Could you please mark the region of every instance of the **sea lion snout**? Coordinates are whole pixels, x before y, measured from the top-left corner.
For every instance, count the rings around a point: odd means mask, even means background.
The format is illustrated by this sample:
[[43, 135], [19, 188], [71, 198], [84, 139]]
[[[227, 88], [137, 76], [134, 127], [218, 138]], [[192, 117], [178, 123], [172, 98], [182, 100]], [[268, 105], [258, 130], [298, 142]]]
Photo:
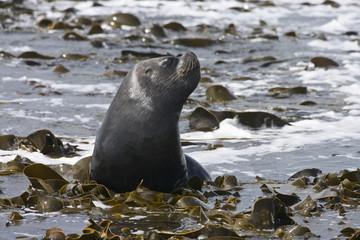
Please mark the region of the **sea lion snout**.
[[187, 53], [180, 57], [180, 60], [179, 65], [191, 66], [189, 67], [192, 69], [193, 69], [201, 66], [196, 55], [192, 52], [187, 52]]

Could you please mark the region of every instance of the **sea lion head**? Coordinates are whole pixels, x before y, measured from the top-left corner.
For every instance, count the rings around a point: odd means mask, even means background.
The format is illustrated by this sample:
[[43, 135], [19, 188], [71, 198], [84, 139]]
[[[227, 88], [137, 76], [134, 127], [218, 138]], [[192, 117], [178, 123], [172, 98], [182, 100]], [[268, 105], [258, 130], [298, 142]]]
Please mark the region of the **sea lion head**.
[[161, 103], [169, 105], [177, 106], [181, 109], [187, 98], [194, 90], [198, 84], [200, 79], [200, 65], [195, 53], [189, 52], [180, 57], [168, 56], [150, 59], [137, 63], [129, 73], [123, 83], [126, 87], [130, 99], [142, 102], [145, 105], [161, 107]]

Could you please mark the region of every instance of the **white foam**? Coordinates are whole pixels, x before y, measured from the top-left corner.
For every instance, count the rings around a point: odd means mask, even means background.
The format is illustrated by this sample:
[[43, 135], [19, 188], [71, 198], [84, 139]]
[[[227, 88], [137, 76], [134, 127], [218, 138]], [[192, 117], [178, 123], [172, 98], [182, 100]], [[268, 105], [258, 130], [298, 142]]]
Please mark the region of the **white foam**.
[[327, 41], [320, 40], [316, 39], [309, 42], [308, 45], [315, 48], [331, 50], [353, 51], [359, 51], [360, 49], [360, 47], [356, 41], [344, 40], [346, 41], [335, 39]]
[[238, 121], [235, 119], [226, 119], [220, 123], [220, 127], [217, 129], [213, 131], [209, 132], [199, 132], [201, 131], [195, 132], [185, 133], [181, 135], [182, 138], [188, 140], [205, 139], [210, 140], [225, 139], [223, 138], [232, 139], [241, 139], [248, 138], [252, 137], [250, 132], [245, 130], [238, 127], [237, 124]]
[[29, 51], [34, 51], [32, 50], [34, 49], [29, 46], [11, 46], [13, 47], [9, 47], [7, 50], [10, 52], [15, 52], [17, 53]]
[[88, 108], [97, 108], [106, 109], [106, 110], [108, 109], [110, 104], [87, 104], [83, 107]]
[[190, 156], [197, 160], [197, 161], [203, 165], [222, 164], [233, 164], [237, 162], [246, 162], [250, 161], [246, 158], [242, 157], [239, 156], [243, 153], [242, 152], [241, 150], [232, 149], [228, 148], [216, 148], [218, 149], [207, 151], [195, 151], [187, 154]]
[[[75, 156], [70, 158], [66, 157], [54, 158], [49, 157], [39, 152], [30, 152], [25, 150], [19, 149], [14, 151], [0, 150], [0, 162], [6, 163], [13, 160], [17, 155], [28, 158], [36, 163], [41, 163], [47, 165], [53, 165], [60, 164], [64, 163], [73, 165], [79, 160], [87, 156], [92, 155], [93, 149], [93, 144], [95, 140], [94, 138], [90, 138], [84, 139], [79, 139], [79, 142], [71, 143], [73, 145], [77, 145], [79, 149], [83, 150], [78, 152], [79, 156]], [[80, 141], [89, 142], [89, 144], [83, 143]], [[67, 140], [63, 140], [64, 145]]]

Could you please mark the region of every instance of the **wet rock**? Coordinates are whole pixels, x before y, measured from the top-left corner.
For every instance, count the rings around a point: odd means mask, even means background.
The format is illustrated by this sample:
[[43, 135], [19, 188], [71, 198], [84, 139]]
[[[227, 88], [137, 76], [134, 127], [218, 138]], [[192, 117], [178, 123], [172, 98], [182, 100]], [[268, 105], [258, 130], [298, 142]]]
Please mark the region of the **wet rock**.
[[307, 87], [298, 86], [296, 87], [292, 87], [288, 88], [282, 87], [275, 87], [268, 90], [269, 94], [270, 92], [272, 97], [281, 98], [286, 98], [291, 96], [289, 95], [296, 94], [306, 94], [307, 92]]
[[228, 9], [240, 12], [249, 12], [250, 11], [249, 8], [245, 7], [241, 7], [236, 6], [232, 7], [231, 7]]
[[327, 41], [327, 39], [324, 33], [316, 33], [312, 35], [314, 36], [313, 37], [314, 39], [318, 39], [323, 41]]
[[60, 64], [59, 64], [57, 65], [56, 65], [54, 69], [52, 71], [55, 73], [61, 73], [61, 74], [69, 72], [69, 70], [67, 68]]
[[123, 25], [132, 26], [138, 26], [142, 23], [140, 21], [135, 15], [127, 13], [117, 13], [113, 15], [112, 15], [105, 20], [105, 23], [114, 28], [119, 28]]
[[159, 38], [166, 38], [167, 36], [164, 30], [160, 25], [156, 24], [152, 24], [150, 27], [145, 29], [145, 33], [150, 33], [156, 37]]
[[96, 34], [100, 34], [104, 32], [101, 26], [102, 25], [96, 24], [92, 26], [89, 30], [87, 34], [90, 35]]
[[349, 36], [357, 36], [358, 34], [358, 32], [356, 31], [348, 31], [344, 33], [344, 35]]
[[310, 60], [315, 66], [316, 67], [324, 68], [333, 67], [338, 67], [339, 65], [338, 63], [331, 59], [330, 58], [322, 57], [318, 56], [320, 57], [314, 57]]
[[92, 19], [84, 16], [79, 16], [73, 20], [74, 23], [84, 25], [89, 26], [93, 25], [93, 23]]
[[227, 62], [223, 60], [219, 60], [214, 63], [216, 65], [224, 64], [227, 64]]
[[235, 24], [232, 23], [230, 24], [225, 28], [224, 33], [229, 34], [236, 35], [238, 34], [236, 28]]
[[242, 112], [224, 111], [220, 112], [214, 111], [211, 112], [221, 121], [226, 118], [232, 118], [237, 117], [238, 121], [242, 124], [256, 129], [262, 127], [271, 127], [273, 126], [282, 127], [286, 125], [290, 125], [290, 124], [278, 117], [272, 114], [264, 112]]
[[81, 61], [85, 61], [89, 59], [90, 57], [89, 55], [77, 54], [69, 53], [65, 53], [61, 55], [61, 57], [68, 60]]
[[255, 29], [254, 27], [251, 33], [252, 35], [251, 34], [250, 38], [256, 38], [258, 35], [263, 34], [263, 28], [260, 27], [256, 27]]
[[110, 71], [109, 71], [105, 73], [104, 72], [104, 76], [111, 78], [119, 77], [123, 77], [126, 76], [127, 72], [125, 71], [112, 70]]
[[257, 5], [260, 7], [273, 7], [276, 5], [271, 1], [265, 1], [263, 2], [259, 2], [261, 3]]
[[172, 31], [176, 31], [177, 32], [181, 31], [185, 31], [188, 29], [184, 27], [181, 23], [175, 22], [170, 22], [168, 23], [163, 25], [163, 28], [168, 29]]
[[253, 38], [262, 38], [270, 40], [278, 40], [279, 38], [279, 36], [271, 34], [259, 34], [261, 35], [257, 35]]
[[281, 60], [269, 61], [260, 65], [262, 67], [269, 67], [270, 65], [282, 63], [289, 61], [288, 59], [285, 59]]
[[40, 54], [34, 51], [26, 51], [28, 52], [24, 52], [19, 55], [18, 58], [30, 58], [39, 59], [48, 60], [55, 59], [55, 57], [53, 57], [45, 55]]
[[224, 86], [218, 85], [211, 85], [213, 86], [209, 86], [206, 91], [206, 97], [208, 101], [222, 102], [229, 101], [237, 99], [237, 97], [233, 94], [226, 88]]
[[33, 67], [37, 66], [41, 66], [41, 63], [36, 61], [30, 60], [25, 60], [22, 62], [29, 66]]
[[204, 34], [205, 33], [215, 33], [220, 32], [220, 29], [217, 27], [213, 25], [205, 24], [199, 24], [197, 25], [196, 26], [196, 32]]
[[237, 81], [246, 81], [255, 80], [253, 78], [249, 77], [235, 77], [237, 78], [233, 78], [230, 80]]
[[140, 41], [146, 43], [150, 43], [154, 42], [152, 38], [141, 36], [143, 35], [131, 35], [127, 36], [123, 38], [124, 40], [133, 41]]
[[189, 121], [190, 128], [194, 130], [201, 131], [212, 131], [218, 128], [219, 128], [219, 122], [220, 122], [212, 112], [207, 109], [202, 107], [198, 107], [191, 113]]
[[201, 83], [211, 83], [214, 82], [210, 79], [212, 78], [206, 77], [201, 77], [200, 80]]
[[323, 172], [319, 169], [315, 168], [310, 168], [312, 169], [306, 169], [299, 171], [291, 176], [288, 180], [302, 177], [316, 177]]
[[217, 55], [226, 54], [230, 54], [231, 52], [224, 50], [217, 50], [213, 52]]
[[90, 42], [92, 46], [96, 48], [100, 48], [104, 47], [104, 45], [103, 40], [95, 39], [94, 40], [90, 40], [92, 41]]
[[299, 87], [293, 87], [289, 88], [279, 87], [272, 88], [267, 91], [271, 92], [278, 92], [283, 93], [300, 94], [306, 94], [307, 92], [307, 87], [297, 86]]
[[15, 56], [9, 53], [4, 51], [0, 51], [0, 57], [3, 58], [14, 58]]
[[300, 105], [305, 106], [313, 106], [317, 105], [317, 103], [313, 101], [309, 100], [305, 101], [304, 101], [300, 103]]
[[334, 8], [339, 8], [341, 5], [338, 3], [334, 1], [330, 0], [326, 0], [321, 4], [325, 5], [329, 5]]
[[75, 147], [72, 146], [68, 144], [64, 145], [61, 140], [57, 138], [48, 130], [39, 130], [27, 136], [25, 140], [21, 142], [21, 146], [25, 147], [27, 150], [34, 151], [39, 151], [45, 155], [57, 157], [67, 155], [74, 155], [75, 153]]
[[47, 18], [44, 18], [42, 19], [37, 23], [39, 27], [46, 28], [50, 27], [53, 23], [53, 21]]
[[275, 229], [280, 226], [285, 225], [291, 225], [295, 223], [291, 218], [287, 215], [285, 206], [278, 198], [272, 197], [267, 198], [262, 198], [258, 200], [254, 203], [253, 210], [251, 214], [247, 219], [252, 225], [258, 229]]
[[167, 41], [175, 45], [181, 45], [189, 47], [205, 47], [210, 46], [216, 43], [215, 41], [210, 39], [204, 38], [180, 38], [176, 39]]
[[241, 61], [244, 63], [256, 62], [263, 61], [272, 61], [277, 60], [277, 58], [272, 56], [266, 56], [258, 57], [254, 56], [250, 56], [245, 58]]
[[297, 33], [294, 31], [290, 31], [285, 33], [284, 32], [284, 36], [289, 37], [298, 38]]
[[264, 126], [267, 127], [277, 126], [278, 127], [282, 127], [285, 125], [289, 125], [289, 123], [274, 115], [269, 113], [263, 112], [246, 112], [224, 111], [215, 111], [207, 109], [203, 107], [197, 107], [194, 111], [190, 116], [189, 125], [192, 130], [205, 131], [211, 131], [219, 127], [219, 123], [225, 119], [229, 118], [233, 118], [237, 117], [238, 121], [242, 124], [256, 129]]
[[0, 135], [0, 149], [3, 150], [14, 150], [18, 149], [19, 143], [19, 141], [17, 137], [13, 135]]
[[59, 21], [61, 22], [54, 22], [47, 28], [50, 30], [68, 30], [79, 29], [83, 29], [81, 25], [77, 24], [78, 25], [71, 25], [65, 22]]
[[63, 39], [66, 40], [71, 40], [84, 41], [88, 40], [88, 38], [77, 33], [73, 31], [68, 31], [70, 32], [66, 32], [63, 36]]

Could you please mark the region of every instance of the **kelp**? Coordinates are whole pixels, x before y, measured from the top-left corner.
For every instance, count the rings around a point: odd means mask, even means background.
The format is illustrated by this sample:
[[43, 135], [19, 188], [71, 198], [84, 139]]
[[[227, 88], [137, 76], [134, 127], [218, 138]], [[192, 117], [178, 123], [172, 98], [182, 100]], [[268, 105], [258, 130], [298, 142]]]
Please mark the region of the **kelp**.
[[[63, 239], [131, 239], [143, 238], [158, 239], [192, 239], [202, 237], [209, 239], [244, 239], [248, 237], [265, 236], [276, 236], [287, 239], [295, 237], [316, 237], [307, 226], [298, 225], [291, 216], [303, 218], [319, 217], [326, 209], [337, 211], [341, 217], [347, 209], [360, 205], [360, 170], [352, 171], [343, 171], [339, 174], [331, 173], [321, 175], [320, 169], [305, 169], [294, 174], [290, 177], [289, 181], [312, 177], [313, 181], [308, 181], [301, 187], [310, 189], [321, 183], [322, 191], [302, 199], [294, 193], [289, 194], [281, 193], [271, 185], [279, 183], [266, 182], [264, 179], [256, 182], [263, 183], [260, 187], [264, 195], [254, 202], [251, 212], [245, 211], [237, 212], [237, 205], [244, 200], [241, 196], [241, 192], [245, 188], [244, 183], [239, 182], [235, 176], [229, 175], [219, 176], [212, 182], [202, 182], [196, 177], [190, 179], [186, 184], [170, 193], [165, 193], [152, 191], [140, 185], [133, 192], [116, 193], [95, 182], [86, 180], [80, 181], [68, 181], [51, 167], [38, 163], [32, 163], [26, 159], [18, 157], [13, 165], [23, 166], [23, 173], [29, 180], [31, 184], [27, 190], [18, 196], [10, 198], [0, 199], [0, 207], [9, 209], [26, 207], [41, 212], [55, 212], [59, 211], [64, 214], [96, 211], [102, 212], [107, 219], [97, 220], [89, 219], [90, 225], [84, 228], [82, 234], [67, 234], [59, 228], [52, 228], [47, 230], [44, 239], [52, 239], [56, 237]], [[8, 225], [20, 224], [25, 219], [21, 212], [13, 211], [9, 216]], [[351, 228], [345, 228], [339, 235], [355, 239], [359, 234], [359, 230]], [[175, 231], [185, 219], [194, 223], [179, 231]], [[134, 224], [142, 229], [142, 233], [133, 234], [130, 230]], [[89, 162], [89, 158], [83, 158], [78, 164], [85, 168]], [[120, 230], [117, 226], [111, 230], [115, 220], [116, 226], [124, 224]], [[157, 228], [153, 228], [155, 221]]]

